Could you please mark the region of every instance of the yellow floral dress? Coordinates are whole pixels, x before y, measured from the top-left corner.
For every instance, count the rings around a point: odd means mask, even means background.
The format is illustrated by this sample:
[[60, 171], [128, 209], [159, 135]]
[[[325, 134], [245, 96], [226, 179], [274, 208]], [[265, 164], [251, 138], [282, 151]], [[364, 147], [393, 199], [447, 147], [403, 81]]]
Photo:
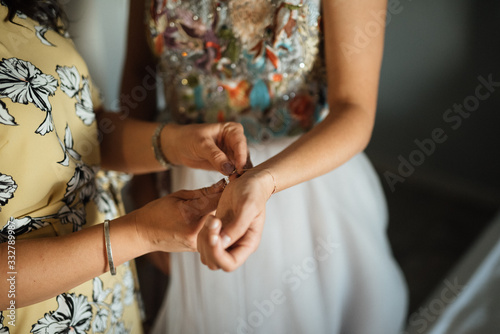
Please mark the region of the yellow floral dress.
[[[63, 36], [18, 12], [13, 23], [4, 20], [8, 11], [5, 5], [0, 5], [0, 243], [9, 243], [9, 258], [0, 261], [8, 261], [8, 273], [1, 273], [0, 279], [12, 278], [10, 301], [15, 305], [15, 277], [17, 273], [15, 257], [15, 240], [59, 236], [68, 234], [113, 218], [123, 213], [116, 178], [99, 171], [100, 157], [98, 134], [94, 111], [100, 104], [97, 90], [93, 87], [86, 65], [67, 36]], [[0, 333], [142, 333], [137, 283], [134, 262], [129, 262], [117, 268], [117, 275], [103, 274], [69, 291], [34, 305], [0, 312]]]

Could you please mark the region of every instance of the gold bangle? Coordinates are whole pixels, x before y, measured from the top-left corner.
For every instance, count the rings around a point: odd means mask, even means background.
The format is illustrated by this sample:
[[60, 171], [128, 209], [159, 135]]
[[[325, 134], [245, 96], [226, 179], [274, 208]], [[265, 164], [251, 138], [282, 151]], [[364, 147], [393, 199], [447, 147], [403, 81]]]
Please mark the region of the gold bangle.
[[161, 143], [161, 133], [163, 129], [168, 123], [166, 122], [162, 122], [162, 123], [158, 125], [151, 139], [152, 139], [152, 146], [156, 160], [166, 169], [170, 169], [171, 165], [162, 150]]
[[104, 230], [105, 244], [108, 263], [111, 275], [116, 275], [116, 269], [114, 264], [111, 246], [110, 239], [109, 223], [110, 221], [106, 219], [104, 222]]

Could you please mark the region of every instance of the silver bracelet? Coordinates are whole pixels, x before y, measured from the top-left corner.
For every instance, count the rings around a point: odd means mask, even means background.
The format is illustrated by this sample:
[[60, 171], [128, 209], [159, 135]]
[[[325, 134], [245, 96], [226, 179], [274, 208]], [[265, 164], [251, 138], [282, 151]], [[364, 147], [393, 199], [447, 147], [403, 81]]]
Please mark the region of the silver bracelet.
[[164, 127], [169, 123], [166, 122], [162, 122], [164, 123], [159, 124], [154, 133], [152, 137], [152, 146], [156, 160], [165, 168], [167, 169], [171, 167], [171, 165], [168, 160], [164, 154], [162, 150], [161, 143], [161, 133]]
[[104, 222], [104, 230], [105, 244], [108, 262], [110, 270], [111, 275], [116, 275], [116, 269], [114, 263], [112, 254], [112, 250], [110, 240], [109, 223], [110, 221], [106, 219]]

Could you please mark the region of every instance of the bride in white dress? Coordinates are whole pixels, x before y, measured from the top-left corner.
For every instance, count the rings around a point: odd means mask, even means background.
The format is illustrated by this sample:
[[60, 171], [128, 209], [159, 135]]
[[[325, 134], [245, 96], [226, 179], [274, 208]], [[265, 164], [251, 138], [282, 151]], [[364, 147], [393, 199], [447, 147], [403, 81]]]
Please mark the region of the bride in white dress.
[[[244, 172], [244, 161], [236, 161], [227, 169], [242, 175], [226, 186], [216, 214], [199, 236], [198, 253], [171, 255], [171, 279], [166, 297], [154, 327], [153, 333], [355, 333], [384, 334], [397, 333], [402, 327], [406, 313], [406, 287], [400, 271], [392, 255], [386, 234], [387, 214], [384, 196], [377, 176], [363, 151], [369, 141], [374, 121], [383, 46], [384, 25], [378, 18], [386, 9], [386, 2], [381, 0], [342, 1], [298, 0], [249, 0], [203, 1], [147, 0], [148, 30], [151, 46], [160, 60], [160, 70], [165, 87], [166, 109], [162, 116], [176, 123], [235, 121], [244, 125], [254, 168]], [[172, 190], [193, 189], [211, 184], [220, 178], [220, 174], [175, 166], [171, 171]], [[132, 20], [141, 13], [131, 12]]]

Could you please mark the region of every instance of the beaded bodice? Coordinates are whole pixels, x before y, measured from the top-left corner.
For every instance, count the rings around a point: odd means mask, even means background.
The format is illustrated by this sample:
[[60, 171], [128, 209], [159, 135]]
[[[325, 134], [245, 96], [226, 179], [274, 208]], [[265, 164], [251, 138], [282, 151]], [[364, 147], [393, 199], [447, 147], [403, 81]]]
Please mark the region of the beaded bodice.
[[161, 60], [161, 70], [164, 81], [168, 114], [178, 123], [189, 123], [235, 121], [242, 123], [249, 140], [260, 141], [275, 137], [298, 134], [308, 130], [320, 119], [326, 103], [325, 93], [326, 85], [321, 33], [320, 0], [244, 0], [208, 1], [151, 0], [148, 22], [152, 47]]

